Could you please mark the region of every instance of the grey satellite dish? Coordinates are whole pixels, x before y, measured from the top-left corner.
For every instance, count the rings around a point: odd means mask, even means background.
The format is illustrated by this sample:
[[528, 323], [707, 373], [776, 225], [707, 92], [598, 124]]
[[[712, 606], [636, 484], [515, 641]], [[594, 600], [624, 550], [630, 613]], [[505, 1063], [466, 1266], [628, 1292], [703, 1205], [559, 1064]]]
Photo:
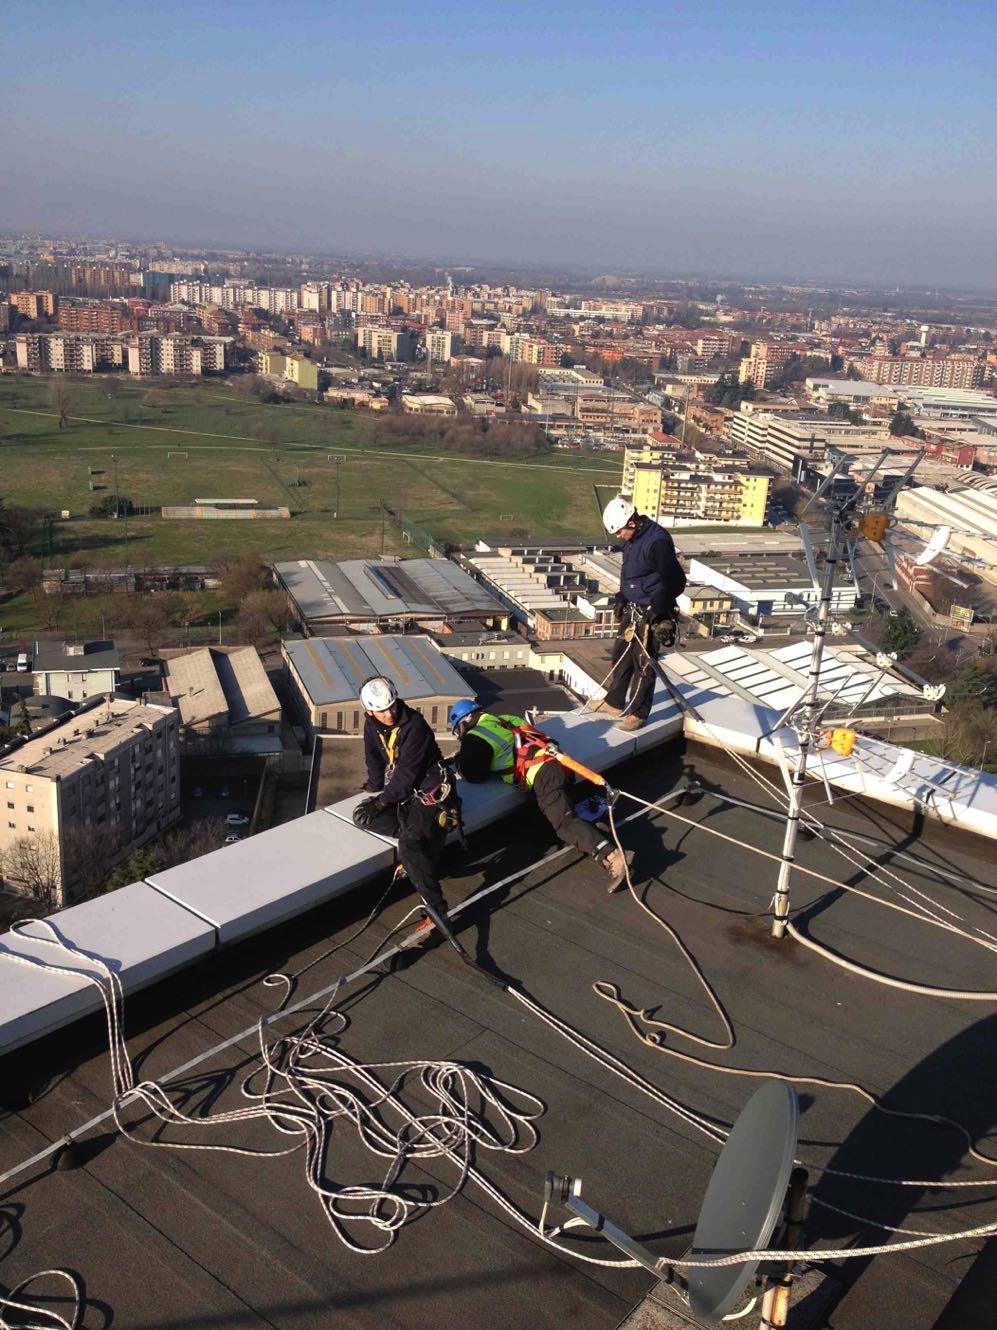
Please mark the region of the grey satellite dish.
[[[796, 1093], [787, 1083], [771, 1080], [757, 1090], [738, 1117], [716, 1163], [699, 1215], [689, 1259], [725, 1256], [772, 1247], [774, 1237], [786, 1250], [786, 1262], [779, 1262], [782, 1292], [788, 1289], [787, 1263], [792, 1261], [805, 1216], [806, 1170], [794, 1170], [799, 1114]], [[755, 1275], [759, 1262], [750, 1260], [729, 1266], [689, 1267], [688, 1279], [664, 1257], [658, 1256], [581, 1197], [582, 1179], [548, 1172], [545, 1183], [545, 1206], [560, 1204], [662, 1282], [686, 1288], [691, 1311], [704, 1320], [719, 1321], [735, 1305]], [[776, 1231], [785, 1212], [786, 1228]]]
[[[785, 1205], [797, 1145], [799, 1109], [796, 1093], [786, 1082], [768, 1081], [758, 1089], [737, 1118], [714, 1169], [695, 1230], [690, 1256], [707, 1258], [768, 1247]], [[689, 1302], [696, 1316], [716, 1321], [732, 1310], [755, 1275], [758, 1262], [749, 1261], [742, 1264], [710, 1268], [690, 1268], [688, 1275]]]

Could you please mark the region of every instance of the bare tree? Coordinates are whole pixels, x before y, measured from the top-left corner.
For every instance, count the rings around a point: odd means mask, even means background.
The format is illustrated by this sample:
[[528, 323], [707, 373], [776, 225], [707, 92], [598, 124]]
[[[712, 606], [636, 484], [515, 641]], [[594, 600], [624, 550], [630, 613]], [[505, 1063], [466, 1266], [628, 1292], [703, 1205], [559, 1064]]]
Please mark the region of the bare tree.
[[28, 557], [22, 557], [11, 563], [7, 571], [7, 580], [9, 585], [22, 592], [26, 592], [39, 585], [42, 571], [40, 562], [36, 559]]
[[128, 625], [145, 645], [150, 654], [156, 651], [168, 625], [168, 620], [165, 608], [154, 597], [137, 597], [128, 608], [127, 619]]
[[58, 839], [50, 832], [16, 838], [3, 852], [2, 869], [4, 882], [14, 890], [33, 899], [42, 913], [51, 913], [62, 905], [62, 878], [61, 859]]
[[73, 405], [73, 396], [68, 385], [64, 379], [56, 377], [51, 382], [49, 392], [49, 401], [53, 409], [58, 415], [58, 426], [60, 430], [68, 425], [70, 409]]
[[223, 593], [235, 604], [240, 604], [252, 592], [266, 589], [270, 581], [270, 573], [268, 567], [255, 555], [245, 555], [227, 563], [220, 575]]
[[286, 598], [283, 593], [275, 589], [252, 591], [244, 597], [241, 607], [242, 613], [259, 615], [272, 630], [278, 633], [286, 631], [292, 620], [291, 612]]

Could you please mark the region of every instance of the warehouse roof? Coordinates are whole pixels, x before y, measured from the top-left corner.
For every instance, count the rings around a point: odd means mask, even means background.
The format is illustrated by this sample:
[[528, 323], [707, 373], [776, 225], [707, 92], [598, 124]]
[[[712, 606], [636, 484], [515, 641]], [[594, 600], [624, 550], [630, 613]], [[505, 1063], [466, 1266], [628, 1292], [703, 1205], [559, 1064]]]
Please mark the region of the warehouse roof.
[[304, 619], [344, 618], [371, 619], [386, 617], [440, 617], [502, 615], [505, 609], [489, 592], [451, 560], [423, 558], [342, 561], [304, 560], [275, 563], [275, 572], [296, 603]]
[[228, 650], [216, 647], [204, 648], [171, 658], [166, 662], [166, 683], [171, 699], [177, 705], [184, 725], [198, 724], [227, 714], [229, 724], [280, 714], [280, 705], [256, 649], [250, 645]]
[[425, 697], [467, 697], [470, 691], [462, 677], [426, 636], [373, 635], [365, 639], [317, 638], [284, 640], [283, 650], [314, 706], [356, 701], [363, 681], [373, 675], [386, 675], [394, 681], [402, 698], [408, 701]]

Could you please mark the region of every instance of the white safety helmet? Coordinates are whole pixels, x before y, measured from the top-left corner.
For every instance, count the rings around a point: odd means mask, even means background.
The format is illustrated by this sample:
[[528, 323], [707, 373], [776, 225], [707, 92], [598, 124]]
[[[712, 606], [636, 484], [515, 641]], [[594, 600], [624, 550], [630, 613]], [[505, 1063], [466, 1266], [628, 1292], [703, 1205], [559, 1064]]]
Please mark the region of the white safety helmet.
[[632, 499], [622, 495], [618, 495], [607, 504], [603, 511], [603, 520], [606, 531], [611, 534], [615, 534], [627, 526], [628, 522], [635, 516], [637, 511]]
[[391, 679], [383, 676], [374, 676], [364, 681], [361, 687], [360, 694], [361, 705], [367, 713], [387, 711], [397, 700], [398, 696], [397, 688]]

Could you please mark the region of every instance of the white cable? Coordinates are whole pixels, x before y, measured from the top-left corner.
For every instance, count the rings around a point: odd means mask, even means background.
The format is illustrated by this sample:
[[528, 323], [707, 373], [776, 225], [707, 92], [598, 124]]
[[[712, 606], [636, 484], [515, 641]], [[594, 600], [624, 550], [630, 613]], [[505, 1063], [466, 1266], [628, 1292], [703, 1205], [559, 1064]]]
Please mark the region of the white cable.
[[[85, 1298], [82, 1282], [74, 1272], [66, 1269], [54, 1268], [34, 1273], [13, 1286], [6, 1295], [0, 1293], [0, 1330], [54, 1330], [57, 1326], [66, 1330], [78, 1330]], [[23, 1299], [24, 1291], [37, 1281], [50, 1276], [65, 1280], [72, 1289], [74, 1308], [71, 1317], [65, 1317], [54, 1310]], [[8, 1319], [9, 1310], [18, 1313], [16, 1323]], [[24, 1320], [25, 1316], [44, 1318], [37, 1320]]]

